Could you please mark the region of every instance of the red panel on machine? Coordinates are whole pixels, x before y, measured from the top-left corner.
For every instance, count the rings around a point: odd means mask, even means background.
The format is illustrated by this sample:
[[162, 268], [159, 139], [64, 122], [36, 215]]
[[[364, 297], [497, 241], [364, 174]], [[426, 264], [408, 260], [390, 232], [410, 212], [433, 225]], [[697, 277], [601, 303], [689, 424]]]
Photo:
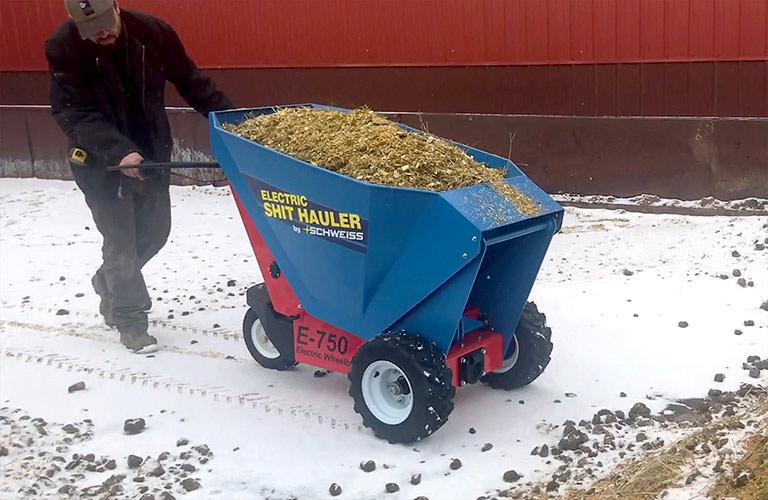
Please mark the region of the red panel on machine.
[[501, 367], [503, 360], [503, 341], [502, 337], [499, 333], [485, 330], [475, 330], [470, 333], [460, 342], [452, 346], [447, 356], [446, 365], [452, 372], [452, 382], [454, 386], [458, 388], [460, 384], [459, 373], [459, 365], [461, 357], [478, 349], [485, 348], [484, 365], [484, 372], [488, 373]]
[[232, 193], [253, 249], [273, 307], [276, 312], [285, 316], [296, 316], [300, 311], [299, 301], [282, 273], [275, 279], [270, 273], [270, 266], [275, 260], [236, 194], [232, 187]]
[[304, 312], [294, 322], [294, 345], [295, 361], [345, 374], [349, 372], [352, 358], [364, 341], [363, 339], [339, 329]]

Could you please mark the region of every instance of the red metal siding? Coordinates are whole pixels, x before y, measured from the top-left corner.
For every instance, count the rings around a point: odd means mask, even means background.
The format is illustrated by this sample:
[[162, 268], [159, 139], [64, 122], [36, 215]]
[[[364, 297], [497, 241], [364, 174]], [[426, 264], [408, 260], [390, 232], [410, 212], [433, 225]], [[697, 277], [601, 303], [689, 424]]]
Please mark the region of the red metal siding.
[[696, 82], [692, 82], [690, 76], [690, 67], [687, 65], [666, 65], [663, 78], [664, 86], [664, 107], [663, 112], [669, 116], [691, 116], [690, 101], [682, 97], [689, 95], [692, 87], [694, 87]]
[[674, 59], [687, 59], [690, 53], [689, 42], [691, 28], [690, 19], [690, 7], [691, 5], [689, 0], [667, 0], [662, 10], [664, 15], [664, 57]]
[[[376, 68], [291, 68], [207, 70], [214, 80], [238, 106], [248, 107], [303, 102], [315, 102], [348, 107], [368, 106], [379, 111], [389, 110], [442, 113], [526, 114], [592, 116], [629, 116], [768, 117], [768, 61], [721, 61], [717, 62], [643, 63], [560, 65]], [[43, 72], [0, 72], [0, 104], [48, 104], [49, 75]], [[172, 106], [187, 105], [170, 87], [167, 103]]]
[[594, 61], [594, 50], [593, 27], [594, 19], [591, 1], [582, 2], [570, 1], [570, 12], [571, 56], [568, 61], [561, 62], [580, 61]]
[[[121, 6], [154, 13], [175, 26], [193, 57], [204, 68], [260, 68], [283, 67], [522, 65], [731, 60], [768, 60], [768, 0], [224, 0], [122, 0]], [[37, 71], [45, 69], [42, 42], [66, 17], [61, 0], [0, 0], [0, 71]]]
[[765, 57], [768, 52], [768, 26], [764, 23], [752, 22], [751, 19], [764, 20], [768, 19], [768, 2], [765, 0], [745, 0], [741, 9], [740, 27], [741, 25], [740, 52], [746, 57]]
[[723, 114], [727, 116], [738, 116], [741, 90], [740, 79], [741, 74], [738, 62], [726, 62], [716, 68], [715, 79], [716, 93], [719, 97], [715, 103], [715, 109], [717, 114]]
[[664, 58], [665, 46], [665, 28], [664, 24], [665, 16], [663, 0], [641, 0], [641, 9], [639, 22], [641, 30], [641, 59], [648, 58], [652, 60], [659, 60]]
[[714, 54], [715, 40], [714, 32], [715, 22], [715, 0], [698, 0], [690, 3], [690, 25], [697, 27], [689, 31], [689, 56], [693, 59], [699, 59], [710, 57]]
[[714, 56], [717, 58], [726, 58], [731, 54], [739, 53], [741, 34], [741, 30], [734, 29], [734, 26], [740, 26], [740, 20], [741, 4], [746, 0], [742, 0], [734, 7], [735, 3], [728, 0], [718, 0], [715, 4], [714, 45], [715, 45]]
[[617, 3], [617, 37], [616, 41], [617, 51], [617, 58], [622, 61], [639, 61], [641, 58], [641, 25], [640, 21], [641, 17], [641, 0], [627, 0]]
[[595, 27], [593, 34], [594, 46], [595, 52], [594, 57], [596, 62], [609, 62], [618, 60], [617, 34], [618, 16], [617, 0], [594, 0], [593, 4], [594, 8], [593, 22]]
[[[768, 109], [768, 70], [768, 65], [764, 68], [760, 68], [739, 62], [740, 82], [739, 91], [739, 109], [747, 111], [747, 114], [757, 115], [762, 110]], [[768, 115], [767, 113], [762, 116]]]
[[[725, 63], [717, 63], [707, 64], [703, 63], [701, 64], [690, 64], [688, 68], [688, 73], [689, 81], [694, 83], [689, 86], [687, 97], [692, 116], [701, 115], [701, 110], [707, 110], [706, 116], [716, 116], [714, 106], [716, 97], [714, 85], [714, 76], [716, 65]], [[768, 115], [768, 108], [753, 110], [752, 116], [759, 115]], [[748, 110], [741, 110], [740, 115], [749, 115]], [[754, 64], [759, 67], [759, 62]]]

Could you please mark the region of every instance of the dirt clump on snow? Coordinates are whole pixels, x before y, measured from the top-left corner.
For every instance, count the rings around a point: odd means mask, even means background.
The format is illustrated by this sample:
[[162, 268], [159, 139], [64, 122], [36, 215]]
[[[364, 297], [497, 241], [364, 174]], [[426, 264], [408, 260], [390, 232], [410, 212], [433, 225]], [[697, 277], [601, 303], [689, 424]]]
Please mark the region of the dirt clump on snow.
[[136, 418], [134, 419], [129, 419], [125, 420], [123, 429], [125, 434], [129, 435], [133, 435], [141, 433], [146, 427], [146, 421], [142, 418]]
[[342, 488], [336, 483], [332, 483], [329, 488], [329, 494], [332, 496], [339, 496], [342, 492]]
[[365, 460], [360, 463], [360, 469], [364, 471], [365, 472], [371, 472], [375, 470], [376, 466], [375, 461], [371, 460]]
[[71, 393], [85, 390], [86, 386], [85, 382], [81, 381], [76, 383], [69, 386], [68, 388], [68, 392]]
[[278, 108], [272, 113], [248, 117], [238, 125], [224, 124], [224, 129], [285, 154], [352, 178], [374, 184], [434, 191], [446, 191], [486, 183], [491, 185], [508, 199], [522, 213], [533, 216], [541, 209], [532, 199], [504, 182], [506, 172], [501, 169], [491, 168], [475, 160], [460, 148], [449, 142], [426, 133], [410, 132], [365, 107], [348, 112], [305, 107]]
[[747, 360], [742, 364], [742, 368], [748, 372], [749, 377], [757, 379], [760, 378], [762, 370], [768, 371], [768, 359], [761, 359], [761, 357], [757, 355], [751, 355], [753, 356], [748, 356]]
[[200, 466], [213, 458], [213, 454], [206, 445], [192, 447], [185, 445], [178, 448], [180, 455], [163, 452], [156, 458], [131, 454], [115, 458], [98, 454], [89, 449], [94, 433], [94, 423], [89, 419], [62, 425], [24, 414], [22, 410], [3, 407], [0, 411], [0, 467], [3, 472], [3, 479], [0, 483], [0, 498], [57, 498], [61, 499], [100, 498], [141, 498], [170, 499], [202, 488], [200, 478], [194, 476]]

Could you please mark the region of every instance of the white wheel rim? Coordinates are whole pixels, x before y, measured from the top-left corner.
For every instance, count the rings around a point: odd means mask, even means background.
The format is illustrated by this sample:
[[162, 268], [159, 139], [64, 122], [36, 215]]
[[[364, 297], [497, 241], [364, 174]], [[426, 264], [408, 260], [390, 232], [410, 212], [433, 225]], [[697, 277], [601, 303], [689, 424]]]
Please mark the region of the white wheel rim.
[[390, 425], [396, 425], [405, 421], [411, 413], [413, 408], [413, 391], [409, 379], [397, 365], [385, 360], [379, 360], [371, 363], [365, 370], [362, 377], [361, 386], [363, 398], [370, 412], [381, 422]]
[[501, 367], [491, 373], [504, 373], [512, 369], [516, 364], [518, 360], [519, 356], [519, 345], [517, 337], [513, 333], [514, 350], [513, 354], [509, 358], [504, 360]]
[[250, 331], [251, 339], [257, 351], [266, 358], [273, 359], [280, 357], [280, 353], [268, 337], [260, 319], [257, 319], [253, 324]]

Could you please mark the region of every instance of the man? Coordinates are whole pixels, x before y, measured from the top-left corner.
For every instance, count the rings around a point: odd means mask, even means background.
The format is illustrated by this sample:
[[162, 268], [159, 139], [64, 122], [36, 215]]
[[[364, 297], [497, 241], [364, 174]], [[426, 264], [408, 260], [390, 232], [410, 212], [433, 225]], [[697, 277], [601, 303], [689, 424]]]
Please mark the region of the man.
[[[64, 0], [70, 18], [46, 41], [45, 50], [51, 74], [51, 97], [52, 115], [69, 139], [70, 163], [76, 183], [82, 191], [95, 223], [103, 237], [102, 264], [91, 281], [101, 299], [100, 311], [108, 325], [117, 327], [123, 345], [133, 352], [145, 353], [157, 350], [157, 340], [149, 334], [147, 312], [152, 304], [140, 269], [165, 245], [171, 226], [168, 172], [144, 172], [139, 166], [143, 161], [166, 162], [170, 160], [172, 141], [164, 100], [165, 81], [173, 83], [181, 95], [195, 110], [207, 116], [208, 112], [233, 107], [227, 98], [188, 56], [178, 36], [168, 24], [148, 14], [119, 9], [118, 0]], [[120, 171], [106, 171], [111, 164], [129, 167]]]

